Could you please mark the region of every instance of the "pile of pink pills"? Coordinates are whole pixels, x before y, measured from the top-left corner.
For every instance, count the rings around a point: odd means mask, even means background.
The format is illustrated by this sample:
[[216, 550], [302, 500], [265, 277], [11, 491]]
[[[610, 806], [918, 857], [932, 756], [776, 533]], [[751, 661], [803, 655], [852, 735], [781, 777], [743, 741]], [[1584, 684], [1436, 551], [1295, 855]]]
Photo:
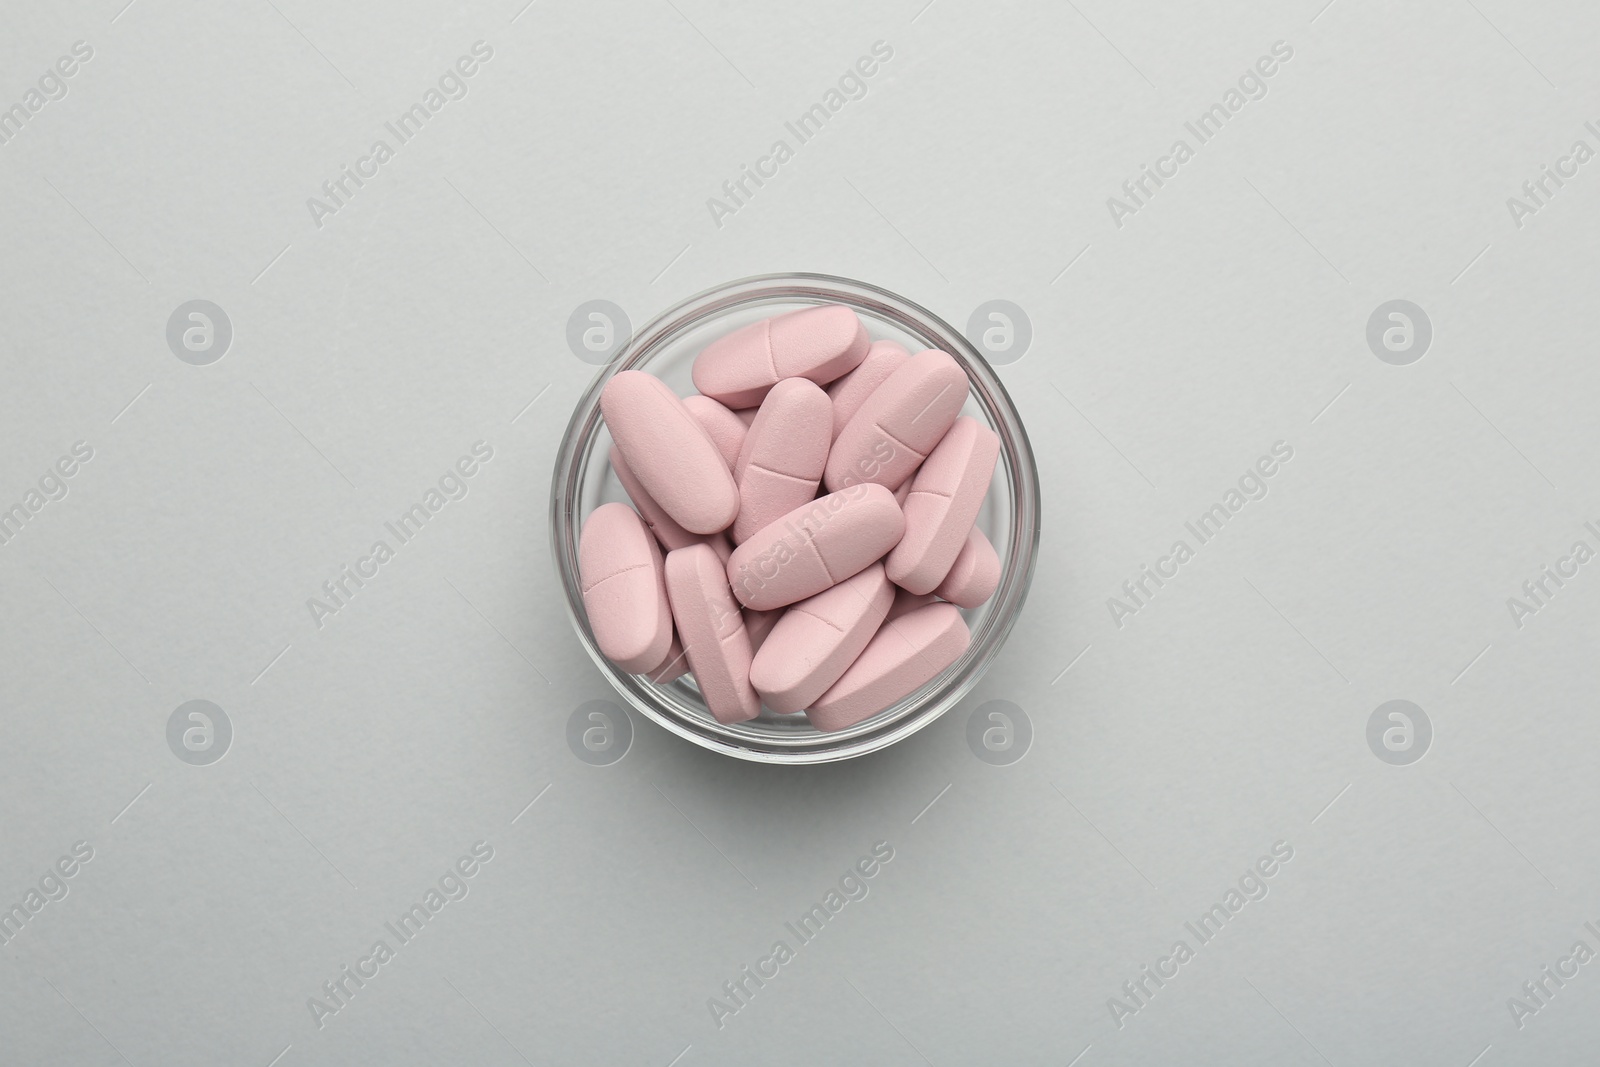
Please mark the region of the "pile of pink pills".
[[601, 410], [614, 442], [609, 462], [634, 505], [608, 502], [586, 518], [578, 548], [581, 589], [591, 630], [602, 653], [620, 669], [666, 683], [690, 671], [710, 712], [721, 723], [745, 722], [767, 708], [782, 715], [803, 712], [818, 731], [839, 731], [896, 704], [964, 654], [971, 636], [958, 608], [977, 608], [994, 593], [1002, 574], [999, 555], [975, 523], [995, 470], [1000, 442], [990, 427], [960, 413], [968, 397], [968, 377], [950, 354], [931, 349], [914, 355], [890, 340], [871, 341], [856, 312], [842, 305], [819, 305], [752, 323], [709, 344], [695, 358], [692, 375], [698, 394], [680, 398], [658, 378], [635, 369], [615, 374], [601, 393]]

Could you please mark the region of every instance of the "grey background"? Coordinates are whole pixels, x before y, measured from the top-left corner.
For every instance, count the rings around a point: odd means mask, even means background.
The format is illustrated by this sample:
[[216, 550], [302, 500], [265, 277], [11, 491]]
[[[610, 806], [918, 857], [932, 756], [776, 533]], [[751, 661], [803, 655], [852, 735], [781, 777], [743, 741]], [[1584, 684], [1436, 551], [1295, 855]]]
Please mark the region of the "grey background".
[[[1518, 229], [1505, 202], [1600, 119], [1593, 5], [1482, 0], [1139, 3], [736, 4], [730, 0], [364, 4], [69, 0], [0, 8], [0, 101], [10, 104], [79, 39], [96, 54], [1, 152], [0, 500], [9, 508], [79, 439], [95, 455], [0, 554], [5, 739], [0, 745], [0, 899], [10, 906], [80, 839], [95, 856], [0, 954], [0, 1061], [10, 1064], [897, 1063], [1555, 1064], [1591, 1060], [1600, 1037], [1600, 962], [1590, 963], [1519, 1030], [1506, 1003], [1599, 920], [1594, 693], [1597, 563], [1518, 629], [1505, 602], [1600, 518], [1595, 466], [1597, 161]], [[588, 766], [565, 743], [571, 711], [610, 694], [570, 633], [546, 547], [548, 469], [571, 406], [594, 372], [564, 344], [571, 309], [608, 298], [640, 324], [685, 295], [749, 273], [824, 270], [892, 287], [959, 324], [990, 298], [1027, 309], [1033, 348], [1001, 372], [1034, 436], [1047, 515], [1034, 591], [1011, 641], [965, 708], [877, 758], [805, 771], [743, 764], [703, 752], [641, 720], [620, 763]], [[481, 438], [495, 458], [345, 609], [316, 629], [304, 603]], [[871, 886], [720, 1030], [705, 1005], [879, 840], [896, 851]], [[1279, 439], [1295, 457], [1145, 608], [1117, 628], [1105, 603]], [[1279, 39], [1295, 58], [1135, 216], [1113, 227], [1105, 203]], [[480, 38], [495, 56], [337, 215], [314, 227], [305, 203]], [[720, 229], [705, 204], [880, 39], [895, 51], [868, 87]], [[479, 839], [495, 858], [321, 1030], [306, 1004]], [[1280, 839], [1295, 858], [1121, 1029], [1106, 1004]], [[183, 764], [166, 745], [167, 717], [189, 699], [213, 700], [232, 720], [232, 749], [209, 767]], [[1366, 347], [1367, 316], [1392, 298], [1425, 308], [1435, 339], [1419, 363], [1388, 366]], [[1367, 748], [1367, 717], [1388, 699], [1414, 700], [1434, 725], [1426, 758], [1392, 767]], [[235, 333], [224, 359], [192, 367], [166, 347], [167, 316], [194, 298], [224, 307]], [[1011, 700], [1034, 724], [1026, 759], [993, 767], [967, 748], [968, 709]]]

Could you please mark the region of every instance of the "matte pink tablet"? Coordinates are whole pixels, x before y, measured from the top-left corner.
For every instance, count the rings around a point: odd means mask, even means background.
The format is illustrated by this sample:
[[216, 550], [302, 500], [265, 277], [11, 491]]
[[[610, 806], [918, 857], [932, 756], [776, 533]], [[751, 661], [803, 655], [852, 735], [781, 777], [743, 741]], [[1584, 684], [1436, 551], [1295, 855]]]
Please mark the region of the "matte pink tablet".
[[838, 434], [828, 458], [824, 481], [830, 491], [863, 481], [893, 488], [899, 486], [936, 446], [957, 417], [969, 394], [966, 374], [950, 355], [936, 350], [928, 350], [913, 356], [870, 394]]
[[727, 564], [727, 577], [735, 596], [744, 606], [769, 611], [812, 596], [862, 571], [896, 544], [904, 531], [904, 518], [890, 491], [879, 485], [864, 483], [812, 500], [758, 531], [735, 549]]
[[857, 367], [870, 347], [866, 330], [854, 311], [841, 305], [823, 305], [790, 312], [751, 324], [714, 341], [698, 354], [691, 373], [697, 391], [735, 409], [758, 406], [772, 386], [784, 378], [803, 377], [823, 386]]
[[881, 565], [874, 563], [853, 577], [788, 608], [754, 658], [750, 674], [751, 682], [769, 708], [780, 713], [800, 712], [832, 685], [859, 655], [880, 626], [895, 595]]
[[739, 491], [740, 509], [731, 531], [734, 542], [738, 544], [763, 527], [814, 498], [829, 452], [832, 406], [825, 391], [806, 378], [786, 378], [771, 388], [746, 436], [732, 472]]
[[579, 556], [580, 584], [590, 627], [601, 652], [621, 669], [633, 674], [657, 666], [663, 660], [672, 640], [672, 621], [663, 580], [663, 562], [654, 538], [636, 513], [624, 503], [601, 504], [587, 519], [580, 535]]
[[833, 420], [832, 437], [836, 439], [844, 426], [866, 400], [892, 373], [909, 360], [910, 354], [904, 347], [894, 341], [880, 340], [872, 342], [864, 359], [856, 368], [834, 382], [827, 389], [833, 405]]
[[647, 492], [627, 464], [616, 447], [612, 447], [609, 453], [610, 464], [624, 490], [633, 502], [643, 520], [666, 552], [698, 543], [709, 543], [724, 561], [731, 555], [732, 546], [724, 533], [705, 535], [691, 533], [678, 524]]
[[629, 370], [614, 375], [601, 393], [601, 409], [616, 447], [644, 489], [678, 524], [691, 533], [712, 534], [731, 525], [738, 512], [738, 493], [721, 451], [676, 395], [658, 379], [647, 373]]
[[655, 667], [642, 673], [653, 682], [657, 684], [665, 684], [678, 678], [688, 672], [689, 667], [686, 655], [675, 633], [667, 653], [662, 662]]
[[731, 470], [737, 460], [747, 432], [748, 424], [727, 407], [707, 397], [695, 394], [683, 398], [683, 404], [717, 446]]
[[722, 562], [708, 545], [691, 545], [668, 554], [665, 564], [666, 588], [678, 634], [700, 692], [713, 716], [724, 724], [748, 720], [760, 713], [760, 699], [748, 680], [752, 656], [750, 641], [738, 606], [730, 595]]
[[963, 608], [976, 608], [988, 600], [996, 590], [1001, 576], [1001, 564], [993, 545], [980, 529], [974, 526], [948, 572], [935, 591], [942, 598]]
[[882, 626], [852, 665], [807, 711], [809, 721], [820, 731], [835, 731], [856, 724], [902, 700], [953, 663], [967, 650], [971, 636], [958, 610], [948, 603], [926, 605]]
[[971, 417], [960, 416], [921, 466], [905, 504], [906, 533], [889, 555], [885, 566], [891, 581], [913, 593], [931, 593], [944, 579], [967, 540], [990, 483], [998, 455], [999, 440], [994, 432]]

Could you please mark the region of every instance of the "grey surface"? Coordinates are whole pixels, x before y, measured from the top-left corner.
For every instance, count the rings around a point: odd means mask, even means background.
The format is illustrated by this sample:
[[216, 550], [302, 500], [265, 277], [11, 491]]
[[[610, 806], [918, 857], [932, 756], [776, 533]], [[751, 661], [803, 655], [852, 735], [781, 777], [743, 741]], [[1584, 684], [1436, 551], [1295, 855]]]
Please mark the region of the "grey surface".
[[[1600, 962], [1591, 962], [1519, 1027], [1507, 1002], [1598, 926], [1594, 562], [1518, 627], [1506, 601], [1600, 522], [1595, 453], [1597, 161], [1517, 226], [1506, 201], [1600, 122], [1592, 5], [1473, 0], [1197, 4], [560, 2], [366, 4], [73, 1], [0, 11], [0, 100], [16, 100], [78, 39], [95, 55], [1, 152], [0, 503], [14, 503], [78, 440], [94, 455], [0, 552], [5, 737], [0, 749], [0, 898], [19, 901], [80, 840], [94, 855], [0, 952], [0, 1062], [22, 1064], [677, 1063], [1514, 1065], [1588, 1062], [1600, 1038]], [[547, 554], [546, 491], [556, 440], [593, 367], [567, 350], [567, 316], [585, 300], [614, 300], [638, 325], [683, 296], [748, 273], [820, 269], [890, 286], [959, 324], [992, 298], [1026, 309], [1032, 349], [1002, 369], [1040, 453], [1047, 519], [1034, 591], [1012, 640], [967, 706], [886, 754], [847, 765], [788, 771], [713, 757], [640, 720], [625, 759], [595, 767], [568, 751], [568, 717], [608, 693], [569, 630]], [[480, 38], [494, 58], [320, 230], [304, 204]], [[314, 626], [305, 603], [482, 439], [494, 457], [338, 614]], [[1294, 59], [1120, 229], [1105, 204], [1280, 39]], [[894, 56], [745, 206], [716, 226], [705, 203], [881, 39]], [[1144, 607], [1117, 627], [1106, 603], [1279, 440], [1295, 455]], [[320, 1029], [307, 1004], [480, 840], [494, 859]], [[721, 1029], [706, 1006], [880, 840], [895, 857]], [[199, 367], [168, 350], [167, 318], [196, 298], [224, 308], [234, 335], [223, 358]], [[1397, 366], [1368, 350], [1368, 316], [1396, 298], [1424, 308], [1434, 333], [1423, 359]], [[1033, 726], [1026, 759], [997, 767], [969, 750], [969, 714], [987, 700], [1011, 701]], [[187, 700], [214, 701], [232, 725], [224, 758], [198, 766], [168, 748], [168, 718]], [[1391, 699], [1423, 708], [1433, 736], [1420, 762], [1385, 762], [1368, 747], [1368, 718]], [[1205, 946], [1185, 930], [1280, 840], [1294, 854]], [[1120, 1028], [1107, 1001], [1183, 937], [1195, 956]]]

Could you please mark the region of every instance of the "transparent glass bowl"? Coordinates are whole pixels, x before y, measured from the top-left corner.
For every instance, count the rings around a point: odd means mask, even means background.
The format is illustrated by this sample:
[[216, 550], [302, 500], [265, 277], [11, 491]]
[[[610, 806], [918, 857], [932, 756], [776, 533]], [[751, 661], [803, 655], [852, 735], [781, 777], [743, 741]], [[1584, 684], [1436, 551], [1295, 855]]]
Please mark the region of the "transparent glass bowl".
[[[776, 274], [749, 278], [706, 291], [673, 307], [639, 330], [613, 362], [604, 367], [578, 402], [558, 454], [551, 485], [551, 548], [576, 633], [598, 668], [628, 704], [667, 729], [709, 749], [752, 761], [799, 764], [842, 760], [879, 750], [925, 727], [953, 707], [976, 684], [1004, 642], [1023, 605], [1034, 570], [1041, 523], [1038, 478], [1031, 446], [1012, 401], [989, 365], [958, 331], [925, 309], [893, 293], [859, 281], [818, 274]], [[583, 522], [600, 503], [628, 500], [607, 459], [612, 441], [600, 413], [600, 394], [611, 377], [622, 370], [645, 370], [659, 377], [680, 395], [692, 393], [691, 368], [695, 355], [712, 340], [750, 322], [807, 306], [835, 302], [855, 309], [873, 340], [895, 339], [913, 353], [930, 348], [946, 351], [965, 369], [972, 387], [964, 412], [991, 426], [1001, 440], [994, 481], [977, 521], [1002, 559], [1002, 577], [993, 598], [977, 609], [963, 612], [973, 637], [968, 651], [938, 676], [895, 705], [847, 729], [827, 734], [812, 728], [802, 714], [784, 715], [765, 710], [754, 720], [728, 725], [715, 721], [688, 675], [664, 685], [621, 671], [600, 653], [587, 621], [578, 573], [578, 543]]]

